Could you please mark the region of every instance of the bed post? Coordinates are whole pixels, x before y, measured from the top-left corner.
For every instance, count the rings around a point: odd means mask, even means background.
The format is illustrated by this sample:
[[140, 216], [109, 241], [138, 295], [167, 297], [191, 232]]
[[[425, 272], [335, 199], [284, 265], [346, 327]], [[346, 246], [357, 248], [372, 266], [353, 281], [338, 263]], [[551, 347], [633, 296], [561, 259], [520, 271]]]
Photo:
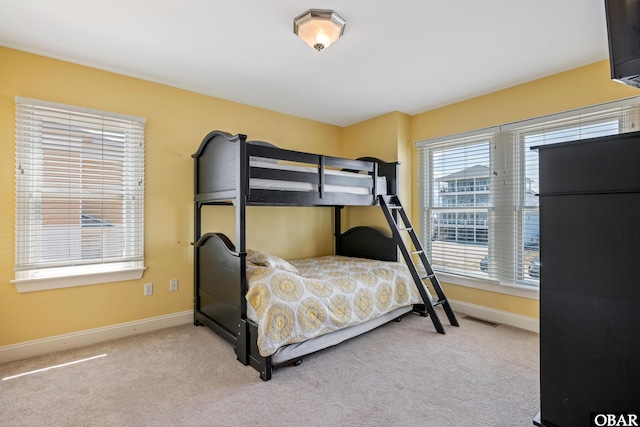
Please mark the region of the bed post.
[[246, 300], [245, 296], [247, 292], [246, 265], [246, 202], [249, 184], [248, 171], [249, 167], [246, 152], [246, 135], [238, 134], [239, 139], [236, 150], [236, 155], [239, 165], [236, 169], [236, 197], [233, 202], [235, 209], [236, 244], [240, 257], [240, 299], [239, 303], [240, 311], [238, 321], [237, 339], [238, 337], [236, 353], [238, 360], [245, 365], [249, 364], [249, 328], [246, 318]]
[[[197, 257], [195, 257], [194, 262], [194, 294], [193, 299], [194, 317], [193, 321], [195, 326], [199, 326], [201, 323], [197, 320], [196, 316], [196, 312], [199, 306], [198, 274], [199, 265], [199, 261]], [[201, 236], [201, 203], [195, 201], [194, 206], [194, 239], [192, 243], [193, 247], [197, 243]]]
[[[196, 319], [196, 313], [199, 306], [198, 274], [199, 262], [197, 256], [194, 260], [194, 292], [193, 301], [194, 317], [193, 321], [195, 326], [198, 326], [202, 324]], [[198, 201], [194, 201], [194, 238], [192, 244], [195, 249], [195, 245], [199, 240], [201, 236], [201, 214], [202, 204]], [[194, 194], [197, 190], [198, 186], [198, 158], [194, 156]]]
[[335, 253], [336, 255], [341, 253], [341, 237], [342, 233], [341, 220], [341, 213], [344, 206], [334, 206], [334, 227], [335, 249]]

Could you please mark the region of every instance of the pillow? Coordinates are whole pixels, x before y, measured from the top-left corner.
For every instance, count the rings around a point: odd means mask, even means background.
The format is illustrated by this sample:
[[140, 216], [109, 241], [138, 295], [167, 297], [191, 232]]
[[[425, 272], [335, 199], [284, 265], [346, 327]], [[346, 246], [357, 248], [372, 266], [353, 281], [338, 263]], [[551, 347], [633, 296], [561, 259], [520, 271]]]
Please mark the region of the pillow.
[[265, 253], [249, 249], [247, 251], [247, 261], [254, 264], [259, 266], [263, 266], [286, 271], [296, 274], [299, 274], [298, 270], [292, 265], [285, 260], [276, 256]]
[[[256, 161], [270, 163], [276, 163], [279, 161], [276, 159], [266, 158], [262, 157], [250, 156], [250, 161]], [[272, 147], [274, 148], [278, 148], [278, 147], [270, 143], [263, 141], [247, 141], [248, 145], [249, 144]]]

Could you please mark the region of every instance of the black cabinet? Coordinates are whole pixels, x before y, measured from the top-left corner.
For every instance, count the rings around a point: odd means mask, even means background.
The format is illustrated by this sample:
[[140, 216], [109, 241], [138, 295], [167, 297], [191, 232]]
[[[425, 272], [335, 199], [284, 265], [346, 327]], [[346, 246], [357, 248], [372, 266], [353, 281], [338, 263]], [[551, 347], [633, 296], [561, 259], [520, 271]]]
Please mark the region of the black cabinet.
[[540, 289], [540, 414], [535, 423], [545, 426], [590, 426], [592, 413], [613, 413], [640, 412], [640, 132], [536, 147], [539, 151], [541, 266]]

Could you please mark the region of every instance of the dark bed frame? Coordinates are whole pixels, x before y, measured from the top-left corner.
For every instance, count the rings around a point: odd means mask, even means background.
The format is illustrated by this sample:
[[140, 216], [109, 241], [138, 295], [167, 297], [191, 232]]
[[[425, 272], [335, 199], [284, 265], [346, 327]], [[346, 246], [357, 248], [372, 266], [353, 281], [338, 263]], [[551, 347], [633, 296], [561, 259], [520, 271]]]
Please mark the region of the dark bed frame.
[[[353, 160], [280, 149], [269, 145], [248, 142], [245, 135], [239, 134], [234, 136], [221, 131], [213, 131], [206, 136], [193, 157], [195, 161], [194, 230], [195, 237], [194, 282], [194, 324], [207, 326], [233, 345], [238, 359], [241, 363], [254, 367], [265, 381], [270, 379], [274, 366], [271, 357], [260, 356], [257, 346], [257, 325], [248, 319], [245, 295], [247, 291], [246, 266], [246, 206], [329, 206], [335, 209], [335, 254], [340, 255], [398, 262], [398, 248], [396, 240], [375, 229], [368, 227], [356, 227], [341, 233], [341, 210], [343, 206], [373, 206], [378, 204], [377, 193], [398, 194], [398, 163], [388, 163], [372, 158]], [[202, 208], [208, 205], [234, 205], [235, 212], [236, 246], [222, 233], [202, 233], [201, 224]], [[318, 192], [251, 189], [248, 184], [251, 178], [318, 183]], [[294, 172], [251, 167], [248, 161], [255, 159], [274, 159], [312, 165], [319, 173]], [[345, 186], [362, 186], [372, 190], [368, 196], [324, 191], [324, 185]], [[326, 167], [335, 167], [368, 174], [368, 180], [324, 174]], [[377, 189], [377, 176], [385, 176], [387, 189]]]

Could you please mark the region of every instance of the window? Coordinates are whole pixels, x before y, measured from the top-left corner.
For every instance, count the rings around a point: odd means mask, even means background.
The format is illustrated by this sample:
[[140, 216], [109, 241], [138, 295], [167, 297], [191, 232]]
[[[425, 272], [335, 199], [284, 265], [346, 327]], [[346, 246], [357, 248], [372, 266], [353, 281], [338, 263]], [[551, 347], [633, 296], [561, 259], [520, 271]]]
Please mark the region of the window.
[[16, 97], [16, 213], [15, 282], [20, 292], [141, 278], [143, 270], [144, 236], [144, 119]]
[[473, 138], [453, 140], [432, 146], [427, 150], [420, 150], [421, 158], [420, 162], [423, 174], [429, 177], [427, 186], [423, 186], [423, 200], [428, 200], [430, 204], [423, 209], [422, 228], [424, 234], [423, 238], [433, 267], [452, 272], [474, 270], [487, 251], [487, 219], [489, 212], [489, 191], [486, 182], [490, 175], [490, 140], [485, 134]]
[[531, 147], [637, 130], [639, 114], [638, 98], [628, 100], [452, 136], [417, 142], [421, 190], [420, 199], [422, 238], [434, 269], [452, 283], [475, 285], [482, 282], [481, 288], [519, 294], [514, 288], [537, 290], [539, 285], [539, 218], [537, 194], [539, 190], [538, 169], [538, 153]]

